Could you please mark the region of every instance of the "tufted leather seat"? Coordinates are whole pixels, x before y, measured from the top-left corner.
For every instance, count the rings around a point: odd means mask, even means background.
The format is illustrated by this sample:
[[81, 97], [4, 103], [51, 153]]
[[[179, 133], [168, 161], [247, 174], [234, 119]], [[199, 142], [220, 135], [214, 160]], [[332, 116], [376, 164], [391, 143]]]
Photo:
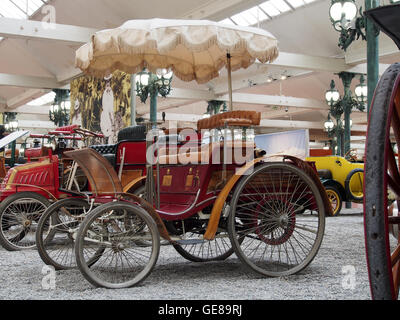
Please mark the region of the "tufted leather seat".
[[96, 151], [101, 154], [107, 154], [114, 153], [115, 155], [117, 145], [115, 144], [110, 144], [106, 145], [93, 145], [89, 147], [93, 149]]
[[237, 110], [239, 111], [232, 111], [219, 114], [204, 119], [200, 119], [197, 123], [197, 127], [198, 131], [204, 129], [208, 129], [221, 128], [227, 126], [239, 126], [246, 127], [258, 125], [260, 124], [261, 116], [261, 112], [251, 111], [243, 111]]
[[110, 144], [106, 145], [93, 145], [89, 147], [92, 149], [93, 149], [99, 153], [111, 163], [111, 165], [115, 166], [116, 154], [117, 145], [115, 144]]

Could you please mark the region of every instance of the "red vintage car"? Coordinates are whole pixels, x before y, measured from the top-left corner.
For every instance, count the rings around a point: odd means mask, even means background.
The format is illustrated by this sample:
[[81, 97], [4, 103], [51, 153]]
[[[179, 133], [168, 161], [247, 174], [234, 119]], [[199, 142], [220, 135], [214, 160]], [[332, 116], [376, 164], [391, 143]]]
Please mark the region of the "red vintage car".
[[[198, 262], [223, 260], [235, 253], [250, 270], [265, 276], [284, 276], [299, 272], [311, 262], [317, 253], [323, 239], [325, 215], [332, 208], [315, 169], [302, 160], [288, 156], [273, 157], [255, 148], [253, 141], [212, 141], [208, 143], [192, 142], [175, 145], [156, 146], [157, 162], [148, 166], [145, 199], [125, 191], [116, 171], [109, 161], [91, 148], [72, 151], [65, 153], [78, 163], [90, 181], [92, 193], [58, 201], [48, 208], [40, 219], [36, 236], [39, 252], [44, 262], [60, 269], [78, 267], [87, 280], [96, 286], [119, 288], [132, 286], [144, 280], [152, 270], [157, 260], [160, 248], [160, 236], [187, 260]], [[260, 113], [247, 111], [231, 111], [198, 121], [198, 130], [245, 128], [259, 124]]]
[[[66, 156], [64, 152], [73, 149], [59, 143], [55, 149], [45, 147], [26, 149], [25, 156], [27, 163], [18, 165], [9, 169], [0, 186], [0, 244], [8, 250], [16, 250], [34, 247], [36, 226], [40, 216], [52, 202], [72, 196], [76, 192], [90, 189], [86, 176], [82, 175], [80, 168], [74, 168], [73, 161], [70, 157]], [[91, 145], [90, 147], [104, 156], [118, 173], [126, 191], [133, 192], [144, 184], [146, 144], [143, 127], [136, 128], [126, 128], [119, 133], [119, 142], [114, 145]], [[89, 139], [102, 139], [102, 135], [86, 130], [75, 125], [56, 129], [43, 136], [33, 135], [34, 138], [56, 138], [85, 140], [87, 144]]]

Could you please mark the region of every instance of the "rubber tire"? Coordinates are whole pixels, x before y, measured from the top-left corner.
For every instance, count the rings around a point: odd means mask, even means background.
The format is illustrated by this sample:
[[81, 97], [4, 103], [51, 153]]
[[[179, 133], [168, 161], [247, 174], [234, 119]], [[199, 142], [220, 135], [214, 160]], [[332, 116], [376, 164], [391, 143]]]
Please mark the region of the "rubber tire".
[[[343, 202], [341, 195], [339, 191], [336, 187], [328, 185], [329, 186], [325, 186], [325, 188], [327, 191], [329, 190], [335, 193], [337, 197], [336, 196], [338, 203], [338, 208], [339, 208], [335, 213], [333, 209], [332, 207], [332, 214], [331, 216], [328, 212], [327, 215], [331, 217], [339, 215], [342, 208]], [[329, 195], [328, 198], [329, 200]]]
[[355, 173], [362, 172], [364, 172], [364, 170], [360, 168], [356, 168], [358, 169], [353, 169], [348, 175], [345, 181], [345, 187], [347, 198], [351, 201], [362, 203], [364, 198], [364, 196], [360, 197], [354, 196], [350, 189], [350, 181], [352, 177]]
[[[113, 289], [118, 289], [131, 287], [140, 283], [146, 279], [153, 269], [158, 259], [160, 246], [160, 235], [156, 224], [152, 217], [141, 207], [124, 202], [116, 201], [118, 202], [111, 202], [100, 206], [94, 209], [82, 222], [78, 231], [75, 243], [75, 254], [78, 267], [84, 277], [93, 285], [97, 287], [103, 287]], [[138, 215], [145, 221], [151, 232], [154, 236], [155, 246], [151, 256], [150, 261], [135, 279], [127, 282], [116, 284], [107, 282], [102, 279], [93, 276], [90, 270], [90, 266], [88, 266], [82, 254], [82, 246], [84, 237], [89, 226], [99, 215], [113, 207], [118, 207], [118, 209], [124, 208], [128, 210], [135, 210]]]
[[[325, 227], [325, 209], [320, 191], [315, 183], [305, 172], [293, 165], [282, 162], [283, 163], [264, 163], [255, 168], [253, 172], [249, 175], [245, 176], [239, 181], [232, 198], [231, 203], [231, 211], [228, 218], [228, 231], [231, 242], [236, 254], [244, 265], [248, 269], [254, 273], [264, 275], [262, 276], [276, 277], [292, 275], [299, 272], [305, 268], [310, 264], [317, 254], [321, 245], [323, 239]], [[321, 214], [319, 224], [319, 234], [315, 241], [312, 251], [306, 259], [306, 260], [299, 265], [291, 269], [284, 272], [271, 272], [260, 268], [247, 258], [247, 256], [242, 252], [239, 241], [235, 235], [235, 215], [233, 211], [236, 203], [244, 186], [251, 178], [253, 176], [264, 169], [270, 167], [280, 167], [284, 166], [290, 166], [298, 174], [303, 176], [303, 177], [311, 187], [315, 194], [318, 205], [323, 214]]]
[[[13, 202], [23, 198], [31, 198], [36, 200], [42, 203], [46, 208], [50, 206], [50, 201], [43, 196], [37, 193], [33, 192], [19, 192], [9, 196], [0, 203], [0, 222], [2, 219], [5, 209]], [[18, 247], [9, 242], [5, 237], [3, 233], [1, 223], [0, 224], [0, 243], [6, 250], [11, 251], [17, 251], [22, 250], [25, 248]], [[26, 249], [34, 247], [27, 247]]]

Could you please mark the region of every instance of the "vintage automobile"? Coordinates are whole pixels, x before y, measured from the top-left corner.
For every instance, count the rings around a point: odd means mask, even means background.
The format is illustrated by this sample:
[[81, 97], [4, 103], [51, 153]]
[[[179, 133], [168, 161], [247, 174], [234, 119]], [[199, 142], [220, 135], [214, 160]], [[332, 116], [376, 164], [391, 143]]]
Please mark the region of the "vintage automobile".
[[[400, 141], [400, 63], [395, 63], [388, 67], [381, 77], [374, 92], [374, 97], [370, 109], [366, 145], [364, 211], [365, 241], [371, 295], [373, 299], [398, 299], [400, 279], [400, 245], [398, 229], [400, 221], [398, 212], [400, 196], [400, 173], [398, 161], [398, 152]], [[367, 17], [373, 21], [380, 30], [393, 39], [398, 48], [400, 48], [400, 31], [399, 26], [400, 4], [393, 4], [366, 11]]]
[[[45, 135], [31, 135], [30, 138], [38, 138], [56, 141], [54, 148], [44, 146], [27, 148], [24, 153], [24, 158], [20, 158], [18, 163], [8, 170], [0, 186], [0, 244], [8, 250], [16, 250], [33, 247], [35, 243], [34, 238], [37, 223], [40, 216], [52, 201], [70, 196], [73, 189], [79, 189], [79, 183], [85, 185], [86, 177], [75, 172], [74, 178], [70, 175], [72, 159], [64, 156], [64, 151], [74, 150], [66, 145], [66, 140], [86, 140], [90, 138], [102, 139], [102, 135], [83, 129], [76, 125], [58, 128]], [[70, 177], [70, 190], [67, 191], [68, 177]]]
[[[74, 168], [72, 159], [66, 156], [63, 152], [74, 149], [66, 146], [64, 141], [74, 139], [83, 140], [85, 146], [94, 139], [101, 141], [103, 136], [72, 124], [72, 126], [60, 128], [45, 135], [30, 135], [34, 138], [54, 139], [58, 141], [54, 150], [44, 146], [26, 149], [25, 156], [26, 163], [15, 166], [8, 171], [0, 187], [0, 244], [8, 250], [16, 250], [34, 247], [36, 226], [40, 216], [51, 203], [59, 199], [70, 197], [73, 191], [82, 191], [88, 188], [87, 179], [80, 168]], [[115, 145], [91, 145], [90, 147], [103, 154], [119, 173], [124, 187], [132, 192], [143, 185], [145, 172], [145, 140], [143, 127], [126, 128], [119, 133], [119, 142]], [[135, 152], [124, 152], [130, 150]]]
[[[314, 168], [306, 162], [291, 156], [266, 156], [255, 148], [254, 142], [239, 140], [201, 144], [188, 150], [186, 144], [161, 147], [157, 150], [158, 162], [152, 166], [155, 174], [147, 175], [147, 182], [154, 176], [153, 204], [140, 197], [124, 191], [116, 171], [104, 157], [90, 148], [67, 152], [79, 165], [87, 176], [91, 186], [91, 193], [58, 201], [48, 208], [40, 219], [36, 238], [39, 251], [45, 262], [59, 269], [78, 267], [88, 281], [97, 286], [120, 288], [135, 285], [146, 278], [156, 263], [160, 248], [160, 236], [187, 260], [198, 262], [223, 260], [235, 253], [249, 269], [265, 276], [283, 276], [293, 274], [303, 269], [313, 260], [321, 244], [324, 232], [325, 212], [331, 210], [328, 198]], [[242, 128], [259, 124], [260, 112], [234, 111], [216, 115], [198, 122], [198, 130], [235, 127], [239, 123]], [[151, 196], [146, 195], [147, 200], [151, 201]], [[220, 161], [213, 161], [216, 156]]]
[[339, 214], [341, 210], [343, 202], [350, 202], [363, 203], [363, 183], [364, 179], [363, 175], [364, 167], [364, 163], [358, 160], [354, 153], [354, 149], [351, 149], [345, 157], [335, 156], [327, 156], [307, 157], [306, 160], [315, 163], [320, 179], [326, 190], [329, 199], [332, 205], [332, 215], [335, 216]]

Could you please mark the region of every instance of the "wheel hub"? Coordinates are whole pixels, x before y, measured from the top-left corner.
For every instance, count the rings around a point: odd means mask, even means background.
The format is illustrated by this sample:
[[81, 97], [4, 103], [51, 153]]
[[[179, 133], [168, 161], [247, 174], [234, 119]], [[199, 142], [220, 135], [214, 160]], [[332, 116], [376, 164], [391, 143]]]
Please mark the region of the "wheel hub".
[[24, 220], [23, 225], [26, 229], [27, 228], [31, 226], [32, 222], [31, 220]]
[[112, 248], [115, 253], [121, 252], [125, 249], [125, 245], [122, 243], [118, 242], [116, 243], [112, 243]]
[[[264, 205], [267, 201], [263, 200], [259, 205], [257, 209], [259, 213], [266, 210], [262, 210], [262, 206], [270, 208], [280, 208], [274, 212], [264, 212], [264, 215], [257, 214], [255, 217], [256, 230], [255, 231], [261, 241], [271, 245], [277, 245], [282, 244], [288, 240], [293, 233], [295, 226], [296, 217], [293, 208], [289, 203], [283, 202], [279, 199], [279, 204], [277, 204], [277, 200], [271, 202], [271, 205]], [[285, 210], [279, 209], [284, 205]]]

